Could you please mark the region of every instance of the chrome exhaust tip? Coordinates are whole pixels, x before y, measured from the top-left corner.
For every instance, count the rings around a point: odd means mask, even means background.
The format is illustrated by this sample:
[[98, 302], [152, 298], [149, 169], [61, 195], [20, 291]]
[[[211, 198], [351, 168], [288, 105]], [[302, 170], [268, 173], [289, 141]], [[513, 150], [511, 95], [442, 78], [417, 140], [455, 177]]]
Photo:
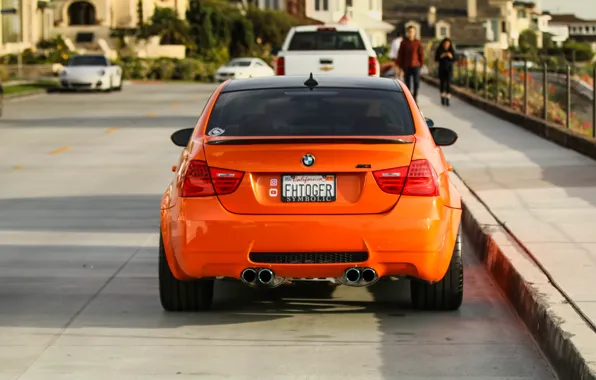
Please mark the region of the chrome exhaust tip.
[[241, 280], [246, 284], [253, 284], [257, 279], [257, 274], [256, 270], [251, 268], [246, 268], [241, 274]]
[[271, 283], [274, 280], [275, 276], [273, 272], [269, 269], [261, 269], [258, 273], [258, 279], [261, 283], [266, 285]]
[[348, 283], [352, 283], [353, 284], [359, 282], [361, 278], [361, 275], [359, 270], [355, 268], [350, 268], [345, 271], [345, 278]]
[[367, 283], [369, 283], [373, 282], [377, 280], [377, 274], [375, 270], [371, 268], [367, 268], [362, 271], [362, 280]]

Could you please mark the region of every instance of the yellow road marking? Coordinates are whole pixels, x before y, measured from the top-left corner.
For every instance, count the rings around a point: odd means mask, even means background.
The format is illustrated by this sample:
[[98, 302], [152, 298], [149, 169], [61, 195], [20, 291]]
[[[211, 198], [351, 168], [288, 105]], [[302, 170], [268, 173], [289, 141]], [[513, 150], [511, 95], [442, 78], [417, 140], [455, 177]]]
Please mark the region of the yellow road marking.
[[180, 104], [176, 103], [174, 104], [172, 104], [173, 109], [174, 108], [176, 108], [180, 107]]
[[69, 150], [70, 148], [70, 146], [65, 146], [60, 148], [59, 148], [51, 152], [50, 154], [55, 155], [62, 153]]
[[156, 116], [156, 113], [153, 112], [146, 115], [147, 118], [152, 118]]
[[15, 170], [19, 170], [23, 168], [23, 166], [21, 165], [14, 165], [13, 168]]
[[110, 127], [112, 128], [108, 128], [105, 133], [108, 134], [112, 133], [120, 129], [119, 127]]

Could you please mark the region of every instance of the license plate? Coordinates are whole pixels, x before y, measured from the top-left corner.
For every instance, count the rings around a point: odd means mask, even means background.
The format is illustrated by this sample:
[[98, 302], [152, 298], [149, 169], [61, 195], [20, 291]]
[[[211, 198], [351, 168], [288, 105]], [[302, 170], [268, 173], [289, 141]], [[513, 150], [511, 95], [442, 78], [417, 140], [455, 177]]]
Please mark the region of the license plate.
[[298, 174], [294, 175], [282, 175], [281, 198], [282, 202], [332, 202], [336, 201], [336, 176], [329, 174]]

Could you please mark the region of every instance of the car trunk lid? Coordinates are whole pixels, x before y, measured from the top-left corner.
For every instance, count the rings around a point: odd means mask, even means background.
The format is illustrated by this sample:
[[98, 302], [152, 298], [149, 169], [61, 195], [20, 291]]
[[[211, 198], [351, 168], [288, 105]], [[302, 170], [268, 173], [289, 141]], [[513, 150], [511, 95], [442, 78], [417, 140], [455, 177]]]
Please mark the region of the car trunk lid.
[[218, 197], [222, 205], [230, 212], [240, 214], [283, 214], [287, 215], [308, 214], [373, 214], [389, 211], [398, 201], [399, 195], [385, 193], [379, 188], [372, 173], [376, 170], [408, 166], [414, 149], [414, 136], [386, 137], [274, 137], [269, 138], [221, 137], [207, 137], [204, 144], [204, 150], [207, 163], [210, 167], [240, 171], [245, 173], [241, 184], [235, 192]]

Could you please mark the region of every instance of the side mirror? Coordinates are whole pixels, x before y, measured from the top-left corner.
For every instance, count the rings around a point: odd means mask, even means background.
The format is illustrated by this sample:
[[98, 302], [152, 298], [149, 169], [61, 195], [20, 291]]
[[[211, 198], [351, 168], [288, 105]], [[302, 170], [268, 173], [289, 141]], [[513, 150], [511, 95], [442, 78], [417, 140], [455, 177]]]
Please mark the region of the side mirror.
[[429, 118], [425, 118], [427, 126], [430, 128], [432, 128], [434, 126], [434, 122], [433, 120]]
[[186, 128], [188, 129], [183, 129], [177, 131], [171, 135], [171, 139], [174, 144], [181, 147], [185, 147], [187, 146], [194, 131], [194, 128]]
[[452, 145], [457, 141], [458, 137], [457, 133], [452, 130], [446, 128], [438, 127], [432, 127], [430, 130], [432, 136], [437, 146], [448, 146]]

